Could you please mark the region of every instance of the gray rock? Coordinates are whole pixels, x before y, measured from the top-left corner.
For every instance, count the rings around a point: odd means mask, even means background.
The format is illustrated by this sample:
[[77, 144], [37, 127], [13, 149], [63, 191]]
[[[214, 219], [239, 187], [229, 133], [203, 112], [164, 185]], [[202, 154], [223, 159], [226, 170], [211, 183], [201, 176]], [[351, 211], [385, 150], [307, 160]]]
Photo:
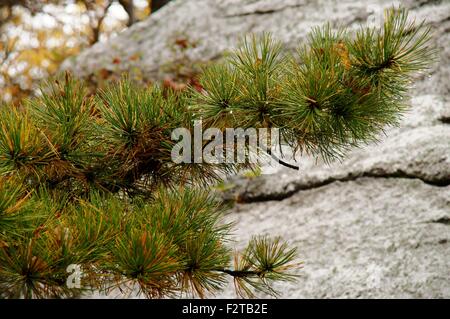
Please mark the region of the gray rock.
[[271, 174], [258, 178], [250, 179], [240, 176], [231, 178], [230, 182], [237, 186], [223, 193], [225, 199], [236, 199], [240, 202], [249, 202], [273, 200], [279, 200], [286, 198], [299, 191], [318, 187], [338, 181], [348, 181], [363, 177], [383, 177], [419, 179], [428, 184], [438, 186], [450, 185], [450, 125], [437, 125], [430, 127], [420, 127], [405, 131], [389, 137], [382, 142], [354, 151], [346, 160], [330, 165], [318, 165], [313, 161], [303, 161], [298, 172], [285, 168], [279, 170], [277, 174]]
[[[428, 185], [417, 179], [387, 178], [368, 178], [364, 177], [352, 181], [336, 182], [328, 185], [299, 192], [285, 200], [246, 204], [238, 204], [226, 219], [237, 221], [236, 237], [242, 245], [253, 235], [266, 234], [282, 236], [298, 248], [300, 259], [305, 263], [297, 283], [278, 285], [282, 298], [433, 298], [450, 296], [450, 224], [450, 186], [440, 187]], [[231, 289], [218, 297], [235, 297]]]
[[[230, 178], [233, 188], [220, 194], [226, 199], [238, 202], [225, 218], [236, 222], [236, 246], [241, 249], [252, 235], [262, 234], [279, 235], [297, 246], [304, 265], [297, 283], [278, 285], [284, 298], [346, 298], [350, 297], [371, 298], [450, 298], [450, 62], [450, 1], [408, 0], [402, 2], [418, 20], [425, 19], [434, 31], [433, 41], [439, 49], [440, 61], [433, 66], [429, 73], [419, 75], [411, 92], [410, 109], [398, 127], [388, 129], [378, 142], [352, 151], [344, 161], [327, 165], [313, 158], [303, 157], [299, 160], [300, 172], [280, 167], [265, 168], [262, 176], [250, 179], [240, 176]], [[204, 61], [217, 59], [247, 33], [269, 31], [290, 50], [301, 44], [310, 28], [328, 21], [334, 26], [342, 25], [354, 29], [361, 23], [370, 22], [394, 2], [389, 0], [359, 1], [287, 0], [178, 0], [171, 3], [146, 20], [128, 29], [106, 43], [97, 44], [74, 59], [66, 62], [65, 66], [84, 76], [101, 69], [124, 71], [137, 67], [149, 78], [162, 79], [168, 74], [160, 67], [176, 59], [171, 50], [171, 41], [180, 35], [196, 42], [197, 46], [186, 51], [188, 59]], [[235, 297], [231, 286], [217, 297]], [[114, 57], [120, 57], [123, 62], [119, 66], [113, 63]], [[138, 60], [128, 58], [139, 55]]]
[[[244, 35], [250, 33], [270, 32], [285, 45], [288, 50], [293, 50], [301, 44], [312, 27], [328, 22], [335, 26], [344, 26], [355, 29], [362, 23], [376, 23], [382, 15], [382, 10], [400, 2], [389, 0], [356, 1], [348, 0], [207, 0], [181, 0], [172, 2], [144, 21], [136, 24], [105, 43], [98, 43], [75, 58], [65, 62], [63, 68], [73, 70], [78, 76], [87, 76], [103, 69], [115, 72], [137, 69], [141, 70], [144, 77], [152, 79], [162, 79], [169, 75], [162, 67], [180, 58], [173, 50], [175, 39], [181, 37], [196, 43], [195, 48], [189, 48], [186, 52], [187, 59], [194, 61], [210, 61], [218, 58], [226, 51], [235, 46]], [[450, 38], [448, 31], [450, 27], [450, 3], [446, 1], [431, 1], [425, 2], [409, 0], [401, 1], [403, 6], [411, 8], [411, 18], [424, 19], [436, 31], [435, 44], [440, 48], [442, 65], [449, 65], [450, 49], [448, 45]], [[424, 94], [448, 93], [450, 89], [448, 68], [443, 69], [436, 65], [431, 71], [431, 79], [417, 88]], [[120, 58], [120, 64], [114, 63], [115, 58]]]

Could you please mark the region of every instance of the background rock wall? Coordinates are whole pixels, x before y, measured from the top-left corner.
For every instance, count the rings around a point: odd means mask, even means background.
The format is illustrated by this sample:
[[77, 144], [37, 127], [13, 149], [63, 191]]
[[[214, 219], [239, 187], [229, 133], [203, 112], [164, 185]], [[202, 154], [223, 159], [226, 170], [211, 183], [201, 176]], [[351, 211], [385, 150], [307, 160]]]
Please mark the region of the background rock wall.
[[[411, 92], [411, 108], [399, 128], [388, 129], [385, 136], [380, 136], [380, 142], [354, 151], [341, 163], [335, 163], [329, 166], [305, 157], [299, 161], [300, 172], [278, 167], [264, 171], [272, 173], [253, 178], [233, 177], [230, 182], [235, 186], [223, 194], [226, 198], [239, 200], [226, 219], [237, 221], [236, 230], [237, 247], [242, 247], [252, 235], [264, 233], [281, 236], [297, 246], [301, 257], [305, 264], [298, 283], [278, 285], [284, 298], [353, 297], [369, 298], [416, 297], [421, 298], [450, 297], [450, 24], [450, 1], [425, 0], [417, 1], [401, 1], [403, 6], [410, 8], [412, 18], [423, 19], [433, 28], [435, 45], [440, 49], [440, 62], [433, 66], [431, 72], [420, 76]], [[160, 66], [169, 62], [172, 57], [167, 39], [181, 34], [199, 43], [186, 51], [193, 60], [207, 61], [219, 58], [223, 52], [235, 45], [240, 37], [249, 32], [270, 31], [283, 42], [288, 50], [296, 47], [304, 38], [311, 27], [329, 21], [333, 24], [355, 28], [361, 23], [372, 22], [381, 14], [382, 9], [399, 2], [382, 1], [245, 0], [177, 0], [166, 6], [149, 19], [136, 25], [104, 44], [96, 45], [65, 65], [83, 76], [102, 68], [114, 70], [118, 67], [113, 62], [118, 55], [124, 63], [119, 67], [126, 70], [137, 67], [150, 77], [157, 79], [165, 76]], [[235, 297], [231, 287], [218, 297]]]

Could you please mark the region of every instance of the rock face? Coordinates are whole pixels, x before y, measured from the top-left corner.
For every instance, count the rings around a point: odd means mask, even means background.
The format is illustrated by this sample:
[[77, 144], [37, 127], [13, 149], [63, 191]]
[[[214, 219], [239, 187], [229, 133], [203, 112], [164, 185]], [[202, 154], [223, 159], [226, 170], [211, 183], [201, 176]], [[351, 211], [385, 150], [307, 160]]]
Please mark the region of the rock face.
[[240, 203], [235, 206], [229, 219], [238, 221], [236, 236], [243, 244], [253, 235], [261, 233], [281, 236], [296, 244], [305, 263], [299, 283], [284, 285], [281, 289], [284, 298], [413, 298], [450, 297], [450, 128], [445, 119], [450, 107], [441, 97], [433, 95], [422, 95], [411, 100], [412, 109], [404, 119], [402, 127], [390, 130], [385, 138], [377, 144], [354, 150], [344, 162], [330, 165], [317, 164], [311, 160], [300, 160], [300, 173], [283, 167], [275, 173], [251, 179], [243, 177], [233, 177], [229, 182], [235, 186], [223, 194], [226, 199], [237, 199]]
[[[434, 65], [430, 73], [419, 78], [411, 92], [411, 108], [398, 128], [389, 129], [379, 142], [353, 151], [343, 162], [326, 165], [308, 158], [301, 159], [299, 172], [279, 167], [271, 169], [272, 173], [253, 178], [233, 177], [230, 182], [235, 186], [221, 195], [228, 199], [239, 199], [226, 219], [237, 221], [236, 232], [237, 246], [242, 247], [252, 235], [261, 234], [279, 235], [297, 246], [304, 265], [298, 282], [277, 287], [285, 298], [357, 297], [366, 298], [390, 298], [415, 297], [419, 298], [450, 297], [450, 45], [450, 1], [410, 0], [401, 3], [411, 9], [411, 16], [420, 20], [425, 18], [434, 31], [434, 41], [440, 52], [440, 62]], [[166, 39], [180, 33], [198, 42], [197, 46], [186, 51], [192, 59], [212, 60], [237, 43], [240, 36], [248, 32], [270, 31], [285, 44], [287, 49], [292, 49], [302, 41], [310, 28], [330, 20], [333, 26], [341, 25], [353, 28], [359, 24], [372, 21], [382, 9], [391, 6], [393, 1], [356, 2], [352, 1], [262, 0], [177, 0], [166, 6], [149, 19], [133, 27], [106, 43], [95, 46], [65, 64], [83, 76], [96, 69], [117, 67], [111, 63], [117, 55], [124, 60], [141, 52], [141, 59], [121, 66], [125, 69], [138, 67], [151, 77], [160, 78], [164, 76], [159, 67], [170, 60], [170, 50]], [[230, 288], [218, 297], [236, 297]]]

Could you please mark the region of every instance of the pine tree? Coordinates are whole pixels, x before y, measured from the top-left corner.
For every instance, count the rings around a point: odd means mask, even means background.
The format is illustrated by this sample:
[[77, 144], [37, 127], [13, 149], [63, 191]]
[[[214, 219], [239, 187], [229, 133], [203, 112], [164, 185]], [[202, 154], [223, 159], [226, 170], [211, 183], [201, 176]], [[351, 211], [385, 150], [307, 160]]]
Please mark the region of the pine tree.
[[[296, 54], [285, 54], [282, 45], [267, 34], [246, 38], [234, 53], [222, 62], [206, 69], [200, 79], [202, 90], [190, 89], [183, 93], [164, 90], [156, 85], [144, 89], [125, 79], [89, 96], [81, 83], [67, 74], [65, 78], [49, 83], [40, 96], [30, 100], [20, 108], [1, 107], [0, 115], [0, 296], [32, 298], [71, 297], [92, 289], [108, 292], [114, 287], [136, 289], [150, 297], [176, 296], [181, 292], [191, 292], [201, 297], [221, 290], [230, 276], [234, 279], [237, 293], [242, 296], [254, 296], [255, 291], [276, 294], [272, 287], [274, 281], [294, 280], [301, 265], [297, 257], [297, 251], [279, 238], [254, 237], [243, 252], [233, 253], [230, 247], [232, 225], [223, 222], [222, 215], [227, 207], [207, 191], [210, 184], [245, 167], [253, 167], [251, 163], [173, 163], [170, 153], [176, 142], [171, 137], [172, 130], [183, 127], [193, 130], [193, 121], [201, 118], [203, 127], [280, 128], [282, 142], [290, 146], [296, 155], [309, 154], [328, 161], [344, 156], [348, 149], [374, 140], [385, 127], [397, 124], [406, 107], [405, 97], [416, 73], [427, 69], [436, 54], [430, 44], [430, 29], [409, 21], [405, 9], [390, 9], [381, 28], [362, 28], [353, 35], [343, 29], [334, 32], [329, 25], [312, 30], [305, 45], [300, 46]], [[68, 266], [81, 265], [83, 273], [81, 288], [71, 288], [66, 285]]]

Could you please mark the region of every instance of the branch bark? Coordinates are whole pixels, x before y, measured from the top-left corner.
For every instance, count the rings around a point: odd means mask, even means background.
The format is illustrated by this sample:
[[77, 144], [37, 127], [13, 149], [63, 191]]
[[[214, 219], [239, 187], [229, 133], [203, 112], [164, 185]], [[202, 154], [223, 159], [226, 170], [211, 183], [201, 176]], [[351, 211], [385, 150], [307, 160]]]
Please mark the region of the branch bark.
[[155, 12], [161, 8], [165, 5], [171, 1], [169, 0], [150, 0], [148, 1], [149, 5], [150, 12], [151, 14]]
[[[100, 36], [100, 32], [103, 21], [106, 17], [107, 13], [109, 9], [113, 3], [113, 0], [109, 0], [101, 15], [96, 22], [94, 19], [96, 18], [90, 16], [90, 23], [92, 30], [92, 37], [90, 43], [91, 45], [94, 44], [99, 41]], [[86, 5], [88, 10], [95, 10], [92, 8], [87, 4]]]
[[133, 0], [119, 0], [119, 3], [127, 13], [128, 15], [127, 27], [129, 27], [135, 23], [136, 21], [135, 11], [134, 9]]

